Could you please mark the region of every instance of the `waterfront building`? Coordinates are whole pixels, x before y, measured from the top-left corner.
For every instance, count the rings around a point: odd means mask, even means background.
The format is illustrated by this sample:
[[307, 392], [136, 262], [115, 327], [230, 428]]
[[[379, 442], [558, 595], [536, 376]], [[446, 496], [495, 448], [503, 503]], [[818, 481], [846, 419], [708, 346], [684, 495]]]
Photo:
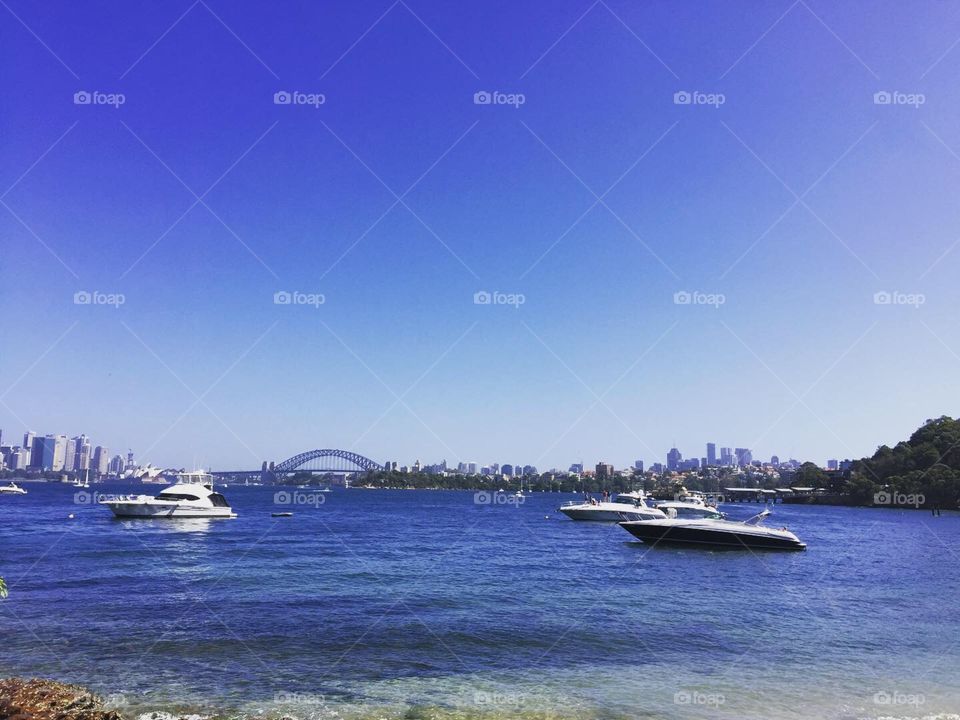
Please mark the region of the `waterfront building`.
[[33, 431], [29, 431], [24, 434], [23, 447], [28, 453], [32, 451], [33, 447], [33, 443], [35, 438], [35, 434]]
[[110, 459], [107, 470], [112, 475], [119, 475], [123, 474], [125, 467], [124, 460], [121, 455], [116, 455]]

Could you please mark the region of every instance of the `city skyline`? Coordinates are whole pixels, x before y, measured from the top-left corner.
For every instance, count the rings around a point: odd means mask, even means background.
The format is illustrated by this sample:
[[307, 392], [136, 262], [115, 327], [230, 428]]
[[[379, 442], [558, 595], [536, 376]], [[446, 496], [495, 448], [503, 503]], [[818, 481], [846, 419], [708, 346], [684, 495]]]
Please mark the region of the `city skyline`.
[[887, 9], [867, 24], [857, 7], [704, 7], [693, 16], [669, 6], [560, 2], [547, 14], [529, 6], [456, 8], [428, 0], [412, 5], [354, 5], [331, 12], [295, 3], [280, 12], [240, 6], [172, 8], [15, 4], [1, 58], [28, 71], [0, 77], [3, 94], [18, 98], [0, 117], [0, 315], [7, 325], [0, 365], [0, 426], [97, 428], [110, 448], [134, 447], [163, 465], [249, 466], [315, 446], [351, 448], [379, 458], [401, 457], [408, 447], [433, 458], [522, 457], [543, 468], [594, 454], [622, 467], [639, 457], [658, 462], [671, 446], [697, 448], [716, 431], [760, 457], [862, 457], [907, 435], [927, 418], [956, 414], [960, 347], [956, 188], [960, 161], [958, 67], [949, 3]]
[[[4, 429], [0, 427], [0, 447], [4, 451], [0, 463], [0, 469], [27, 470], [77, 471], [82, 472], [88, 468], [100, 474], [113, 473], [136, 466], [134, 450], [128, 448], [126, 454], [110, 454], [109, 446], [94, 445], [85, 432], [72, 437], [62, 433], [40, 433], [30, 430], [24, 432], [20, 443], [11, 443], [9, 434], [4, 435]], [[751, 449], [721, 447], [719, 455], [710, 453], [716, 450], [716, 443], [706, 442], [704, 454], [684, 458], [679, 448], [673, 447], [662, 458], [652, 460], [637, 458], [628, 463], [608, 463], [603, 459], [596, 459], [597, 467], [604, 465], [619, 470], [624, 469], [681, 471], [698, 469], [702, 467], [745, 467], [755, 463], [778, 466], [782, 462], [777, 454], [772, 454], [769, 461], [754, 457]], [[404, 468], [421, 469], [440, 469], [478, 474], [492, 468], [513, 467], [533, 468], [534, 472], [551, 470], [581, 472], [594, 464], [578, 459], [566, 465], [537, 466], [526, 463], [501, 463], [497, 461], [457, 460], [449, 463], [447, 458], [421, 463], [421, 456], [412, 461], [378, 460], [387, 470]], [[822, 461], [811, 460], [822, 467], [833, 469], [849, 459], [828, 458]], [[187, 467], [181, 463], [158, 463], [144, 457], [142, 464], [162, 468]], [[253, 467], [226, 466], [217, 468], [199, 465], [194, 467], [220, 471], [258, 469]], [[798, 458], [784, 456], [783, 462], [796, 465], [811, 459], [804, 457]], [[262, 460], [268, 465], [286, 458]], [[10, 453], [14, 453], [15, 460], [10, 463]], [[15, 455], [23, 450], [23, 456]]]

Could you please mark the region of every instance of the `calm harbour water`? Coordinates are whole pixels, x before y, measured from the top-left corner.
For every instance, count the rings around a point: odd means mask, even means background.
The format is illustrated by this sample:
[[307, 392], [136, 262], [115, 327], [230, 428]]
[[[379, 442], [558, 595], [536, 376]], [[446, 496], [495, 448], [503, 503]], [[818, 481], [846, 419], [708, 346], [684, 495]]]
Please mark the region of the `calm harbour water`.
[[[616, 525], [571, 522], [555, 509], [571, 495], [533, 494], [520, 506], [477, 504], [469, 492], [335, 490], [318, 505], [276, 506], [273, 487], [230, 487], [224, 491], [240, 517], [230, 521], [119, 521], [68, 486], [28, 483], [28, 496], [0, 496], [0, 573], [9, 583], [11, 596], [0, 604], [0, 676], [43, 676], [89, 685], [122, 709], [324, 718], [731, 718], [811, 719], [951, 717], [960, 710], [960, 514], [778, 505], [768, 525], [787, 525], [809, 545], [802, 553], [716, 552], [643, 546]], [[753, 504], [723, 506], [736, 519], [758, 510]], [[104, 492], [132, 492], [130, 487], [100, 486]], [[270, 517], [283, 509], [296, 513], [290, 518]]]

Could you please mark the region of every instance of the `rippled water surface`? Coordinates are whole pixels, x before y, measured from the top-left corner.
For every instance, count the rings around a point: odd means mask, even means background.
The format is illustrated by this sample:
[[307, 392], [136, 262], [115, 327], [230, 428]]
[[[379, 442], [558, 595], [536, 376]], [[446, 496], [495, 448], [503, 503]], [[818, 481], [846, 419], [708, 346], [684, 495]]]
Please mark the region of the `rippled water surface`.
[[[520, 506], [479, 504], [468, 492], [335, 490], [320, 504], [277, 507], [272, 487], [232, 487], [224, 491], [240, 517], [223, 521], [116, 521], [106, 509], [76, 501], [73, 487], [32, 483], [27, 496], [0, 496], [0, 571], [12, 593], [0, 606], [0, 674], [51, 677], [90, 685], [123, 709], [356, 718], [815, 718], [946, 717], [960, 710], [960, 514], [777, 505], [769, 524], [790, 526], [810, 547], [803, 553], [716, 552], [643, 546], [615, 525], [571, 522], [555, 510], [568, 496], [534, 493]], [[724, 506], [733, 517], [747, 517], [756, 505]], [[293, 510], [291, 518], [271, 517], [277, 510]]]

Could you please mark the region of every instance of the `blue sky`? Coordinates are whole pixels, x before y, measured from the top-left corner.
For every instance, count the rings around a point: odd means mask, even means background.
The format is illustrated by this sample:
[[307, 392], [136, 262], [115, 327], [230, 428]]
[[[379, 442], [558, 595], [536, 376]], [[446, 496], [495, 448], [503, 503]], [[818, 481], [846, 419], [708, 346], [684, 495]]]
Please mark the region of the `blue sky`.
[[[534, 463], [540, 467], [661, 460], [674, 442], [688, 456], [704, 455], [704, 442], [752, 447], [756, 457], [853, 458], [905, 437], [926, 418], [956, 413], [960, 334], [957, 328], [960, 152], [960, 10], [948, 3], [687, 3], [561, 2], [549, 4], [400, 2], [286, 3], [31, 3], [9, 0], [0, 11], [0, 158], [0, 307], [5, 327], [0, 355], [0, 423], [6, 439], [29, 430], [78, 434], [162, 465], [250, 468], [314, 447], [346, 447], [376, 459]], [[275, 292], [323, 295], [323, 305], [274, 304]], [[523, 296], [523, 305], [473, 303], [478, 290]], [[522, 94], [523, 105], [474, 103], [480, 91]], [[75, 304], [75, 292], [122, 295], [123, 305]], [[323, 104], [274, 104], [280, 91], [323, 95]], [[674, 102], [682, 91], [715, 97], [712, 104]], [[101, 93], [92, 104], [75, 104], [76, 92]]]

